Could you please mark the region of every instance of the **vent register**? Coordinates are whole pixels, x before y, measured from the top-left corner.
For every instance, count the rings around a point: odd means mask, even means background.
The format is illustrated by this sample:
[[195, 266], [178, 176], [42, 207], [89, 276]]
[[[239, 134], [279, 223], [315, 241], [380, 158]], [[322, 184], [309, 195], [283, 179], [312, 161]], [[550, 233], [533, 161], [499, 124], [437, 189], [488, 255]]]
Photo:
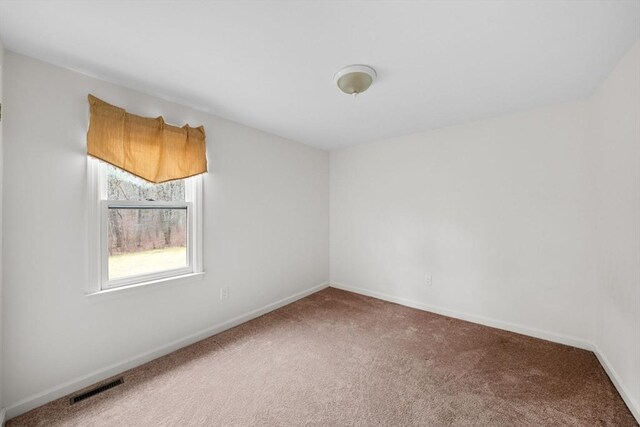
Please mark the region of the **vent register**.
[[81, 394], [75, 396], [70, 399], [70, 404], [72, 405], [106, 391], [120, 385], [124, 383], [123, 377], [112, 381], [89, 390]]

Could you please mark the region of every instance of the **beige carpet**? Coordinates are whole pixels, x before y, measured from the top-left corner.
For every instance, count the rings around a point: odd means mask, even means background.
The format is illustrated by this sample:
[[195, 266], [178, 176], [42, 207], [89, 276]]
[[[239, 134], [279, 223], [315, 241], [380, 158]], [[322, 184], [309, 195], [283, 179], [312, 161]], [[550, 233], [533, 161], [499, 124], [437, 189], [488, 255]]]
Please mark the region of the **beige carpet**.
[[632, 426], [637, 425], [593, 353], [437, 315], [329, 288], [269, 314], [125, 373], [125, 384], [74, 405], [65, 397], [11, 420], [8, 426], [302, 426], [446, 426], [450, 425], [505, 426], [530, 425]]

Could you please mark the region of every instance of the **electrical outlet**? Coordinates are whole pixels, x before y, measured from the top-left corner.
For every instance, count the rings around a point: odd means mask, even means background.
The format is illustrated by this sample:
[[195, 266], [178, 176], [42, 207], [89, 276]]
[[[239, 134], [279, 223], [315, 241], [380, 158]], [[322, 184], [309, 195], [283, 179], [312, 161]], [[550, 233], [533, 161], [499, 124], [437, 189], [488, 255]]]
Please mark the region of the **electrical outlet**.
[[425, 286], [427, 287], [431, 287], [433, 282], [432, 277], [432, 275], [428, 274], [426, 274], [425, 277]]
[[220, 289], [220, 299], [223, 300], [228, 299], [229, 297], [229, 290], [228, 286], [225, 286]]

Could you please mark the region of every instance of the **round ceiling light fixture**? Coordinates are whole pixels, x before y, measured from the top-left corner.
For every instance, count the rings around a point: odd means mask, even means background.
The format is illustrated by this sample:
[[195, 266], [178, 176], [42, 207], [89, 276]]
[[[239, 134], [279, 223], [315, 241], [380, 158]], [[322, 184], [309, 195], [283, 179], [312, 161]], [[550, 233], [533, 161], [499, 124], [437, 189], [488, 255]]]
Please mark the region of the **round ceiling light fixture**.
[[359, 65], [350, 65], [343, 68], [336, 72], [334, 76], [334, 80], [342, 92], [355, 96], [367, 90], [377, 77], [376, 71], [370, 66], [357, 64]]

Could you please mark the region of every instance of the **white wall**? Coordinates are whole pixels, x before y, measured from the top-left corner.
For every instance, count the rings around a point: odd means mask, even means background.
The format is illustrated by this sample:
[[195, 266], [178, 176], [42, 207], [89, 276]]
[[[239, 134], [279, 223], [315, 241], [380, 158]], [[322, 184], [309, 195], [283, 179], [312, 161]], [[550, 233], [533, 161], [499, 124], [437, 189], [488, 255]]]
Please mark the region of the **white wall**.
[[596, 343], [600, 352], [606, 359], [636, 410], [636, 417], [640, 417], [640, 42], [637, 42], [606, 80], [594, 97], [593, 114], [594, 144], [593, 161], [597, 191], [595, 199], [597, 208], [598, 254], [598, 293], [599, 309], [597, 318]]
[[[3, 244], [2, 233], [2, 211], [3, 189], [3, 167], [4, 163], [3, 158], [3, 120], [0, 120], [0, 414], [3, 410], [4, 406], [2, 390], [3, 379], [2, 370], [2, 362], [3, 358], [2, 351], [2, 324], [3, 312], [2, 308], [3, 302], [3, 293], [2, 248]], [[3, 104], [3, 76], [4, 54], [4, 46], [0, 40], [0, 104]], [[2, 418], [0, 415], [0, 423], [2, 422]]]
[[[328, 279], [328, 153], [64, 69], [8, 52], [5, 56], [5, 175], [4, 212], [4, 401], [11, 416], [85, 384], [220, 329], [213, 327], [227, 321], [223, 328], [244, 319], [239, 316], [326, 283]], [[205, 280], [185, 284], [158, 286], [95, 297], [84, 296], [87, 273], [87, 234], [86, 137], [89, 93], [141, 115], [154, 117], [162, 114], [169, 123], [206, 126], [210, 172], [204, 178], [204, 254]], [[219, 287], [230, 286], [230, 300], [219, 301]]]
[[[583, 346], [590, 340], [595, 282], [593, 262], [591, 181], [586, 160], [588, 107], [584, 101], [387, 140], [331, 152], [330, 182], [331, 208], [331, 281], [347, 287], [360, 288], [379, 295], [406, 300], [413, 304], [505, 328], [544, 336], [550, 333], [557, 340]], [[432, 287], [425, 286], [425, 275], [433, 275]]]
[[[581, 101], [330, 152], [330, 250], [331, 282], [342, 287], [404, 304], [594, 350], [636, 417], [640, 421], [640, 41], [636, 43], [592, 98]], [[425, 286], [425, 275], [433, 275], [433, 286]]]

